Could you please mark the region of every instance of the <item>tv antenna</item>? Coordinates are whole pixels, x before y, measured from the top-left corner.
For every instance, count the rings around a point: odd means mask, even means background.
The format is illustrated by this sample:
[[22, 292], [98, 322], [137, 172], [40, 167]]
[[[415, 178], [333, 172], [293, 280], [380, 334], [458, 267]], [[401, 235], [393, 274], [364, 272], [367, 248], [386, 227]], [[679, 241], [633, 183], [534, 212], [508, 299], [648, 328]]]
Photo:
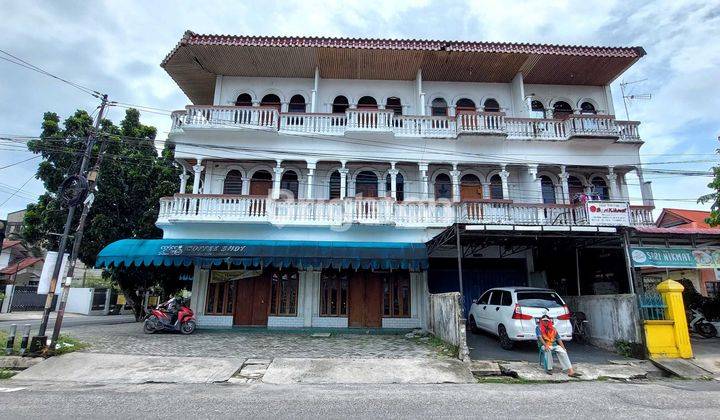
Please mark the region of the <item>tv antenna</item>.
[[629, 82], [621, 82], [620, 84], [624, 107], [626, 114], [626, 119], [630, 120], [628, 108], [628, 102], [635, 100], [650, 100], [652, 97], [652, 95], [648, 93], [638, 94], [630, 94], [626, 93], [626, 86], [644, 82], [648, 78]]

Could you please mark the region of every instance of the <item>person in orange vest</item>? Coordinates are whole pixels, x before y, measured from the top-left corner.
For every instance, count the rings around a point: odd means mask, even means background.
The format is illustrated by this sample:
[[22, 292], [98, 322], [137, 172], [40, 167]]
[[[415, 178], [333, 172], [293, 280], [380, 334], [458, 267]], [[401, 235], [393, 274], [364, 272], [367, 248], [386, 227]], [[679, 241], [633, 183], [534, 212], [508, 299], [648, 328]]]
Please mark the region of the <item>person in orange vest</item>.
[[571, 363], [566, 349], [562, 341], [549, 316], [545, 313], [541, 318], [536, 329], [536, 336], [544, 358], [544, 365], [547, 374], [552, 375], [553, 363], [553, 353], [557, 355], [560, 364], [563, 371], [567, 371], [568, 376], [573, 377], [583, 376], [574, 370]]

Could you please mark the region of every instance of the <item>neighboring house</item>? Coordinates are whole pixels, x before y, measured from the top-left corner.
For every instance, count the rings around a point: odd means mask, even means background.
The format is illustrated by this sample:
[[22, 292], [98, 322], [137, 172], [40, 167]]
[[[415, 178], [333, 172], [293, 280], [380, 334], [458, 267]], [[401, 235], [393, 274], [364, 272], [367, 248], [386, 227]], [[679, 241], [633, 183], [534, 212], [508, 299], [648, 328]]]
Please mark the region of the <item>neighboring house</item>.
[[18, 240], [9, 240], [5, 239], [2, 244], [2, 253], [0, 253], [0, 284], [12, 284], [22, 286], [37, 286], [42, 270], [43, 258], [33, 256], [27, 248]]
[[5, 237], [11, 239], [17, 239], [21, 234], [22, 226], [26, 210], [20, 210], [14, 212], [8, 213], [5, 229]]
[[[652, 225], [652, 191], [641, 170], [639, 122], [616, 119], [610, 84], [645, 54], [642, 48], [569, 46], [478, 42], [202, 35], [188, 32], [161, 64], [193, 104], [173, 113], [169, 138], [182, 171], [179, 194], [161, 199], [157, 224], [164, 232], [163, 240], [123, 240], [110, 245], [99, 254], [98, 264], [193, 264], [192, 302], [201, 326], [261, 325], [275, 327], [365, 327], [414, 328], [426, 325], [428, 293], [451, 290], [458, 284], [455, 236], [446, 229], [456, 223], [478, 234], [464, 251], [463, 271], [466, 302], [492, 285], [551, 284], [570, 294], [628, 293], [628, 282], [618, 225]], [[643, 206], [629, 206], [628, 174], [640, 181]], [[620, 216], [602, 222], [597, 216]], [[582, 205], [588, 198], [601, 204]]]
[[[656, 222], [656, 226], [662, 228], [675, 228], [684, 231], [691, 232], [695, 232], [712, 229], [720, 232], [720, 227], [712, 227], [708, 225], [706, 221], [710, 216], [710, 211], [664, 208]], [[720, 270], [707, 268], [708, 269], [700, 269], [683, 271], [680, 276], [691, 280], [697, 291], [703, 295], [712, 297], [720, 295]], [[659, 278], [664, 279], [661, 275]]]

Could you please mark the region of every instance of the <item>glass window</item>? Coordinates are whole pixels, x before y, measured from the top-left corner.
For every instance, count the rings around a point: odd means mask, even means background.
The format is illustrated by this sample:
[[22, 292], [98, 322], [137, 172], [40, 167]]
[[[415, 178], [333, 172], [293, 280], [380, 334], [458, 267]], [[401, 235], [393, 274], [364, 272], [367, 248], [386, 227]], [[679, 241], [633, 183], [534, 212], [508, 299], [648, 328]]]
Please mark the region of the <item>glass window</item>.
[[452, 183], [450, 177], [446, 174], [443, 173], [438, 175], [435, 179], [435, 199], [452, 199]]
[[504, 199], [503, 195], [502, 178], [497, 174], [490, 177], [490, 199]]
[[220, 281], [213, 272], [211, 275], [210, 282], [208, 285], [206, 299], [206, 313], [216, 315], [232, 315], [233, 311], [233, 306], [236, 295], [236, 281]]
[[535, 291], [530, 291], [526, 292], [518, 292], [517, 294], [518, 304], [521, 306], [541, 308], [552, 308], [564, 306], [564, 303], [560, 297], [554, 292]]
[[491, 298], [490, 299], [490, 305], [500, 305], [502, 300], [502, 296], [504, 292], [500, 291], [494, 291]]
[[531, 103], [531, 110], [530, 117], [532, 118], [541, 119], [545, 118], [545, 109], [541, 101], [536, 100], [532, 100]]
[[510, 292], [508, 291], [503, 291], [502, 293], [501, 306], [511, 306], [512, 302], [512, 297]]
[[242, 176], [239, 170], [232, 170], [227, 173], [224, 181], [223, 188], [223, 194], [236, 195], [242, 194]]
[[320, 316], [347, 316], [348, 312], [348, 272], [331, 269], [323, 269], [321, 274], [320, 297]]
[[299, 284], [298, 273], [297, 269], [274, 270], [271, 275], [271, 292], [270, 315], [277, 316], [293, 316], [297, 315], [298, 288]]
[[410, 277], [409, 272], [404, 270], [389, 272], [384, 278], [384, 291], [383, 314], [387, 317], [411, 317], [411, 300]]
[[604, 179], [600, 177], [594, 177], [591, 181], [593, 186], [593, 190], [592, 195], [596, 195], [602, 200], [610, 200], [609, 193], [609, 189]]
[[541, 176], [541, 183], [543, 203], [548, 204], [556, 204], [555, 187], [551, 179], [547, 176]]
[[478, 302], [480, 304], [488, 304], [490, 298], [491, 292], [492, 291], [489, 291], [484, 294], [481, 297]]

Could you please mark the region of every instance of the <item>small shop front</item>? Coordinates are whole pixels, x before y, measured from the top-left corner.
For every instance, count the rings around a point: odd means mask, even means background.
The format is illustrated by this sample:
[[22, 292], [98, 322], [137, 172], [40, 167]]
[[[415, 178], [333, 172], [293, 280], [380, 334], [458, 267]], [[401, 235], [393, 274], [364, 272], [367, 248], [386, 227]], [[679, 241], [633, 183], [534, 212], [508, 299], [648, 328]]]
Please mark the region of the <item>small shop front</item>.
[[427, 297], [426, 277], [427, 255], [424, 244], [275, 241], [185, 240], [124, 240], [110, 245], [99, 254], [98, 265], [126, 264], [193, 265], [193, 276], [191, 306], [198, 316], [198, 325], [217, 327], [247, 326], [279, 328], [392, 328], [403, 329], [424, 327]]

